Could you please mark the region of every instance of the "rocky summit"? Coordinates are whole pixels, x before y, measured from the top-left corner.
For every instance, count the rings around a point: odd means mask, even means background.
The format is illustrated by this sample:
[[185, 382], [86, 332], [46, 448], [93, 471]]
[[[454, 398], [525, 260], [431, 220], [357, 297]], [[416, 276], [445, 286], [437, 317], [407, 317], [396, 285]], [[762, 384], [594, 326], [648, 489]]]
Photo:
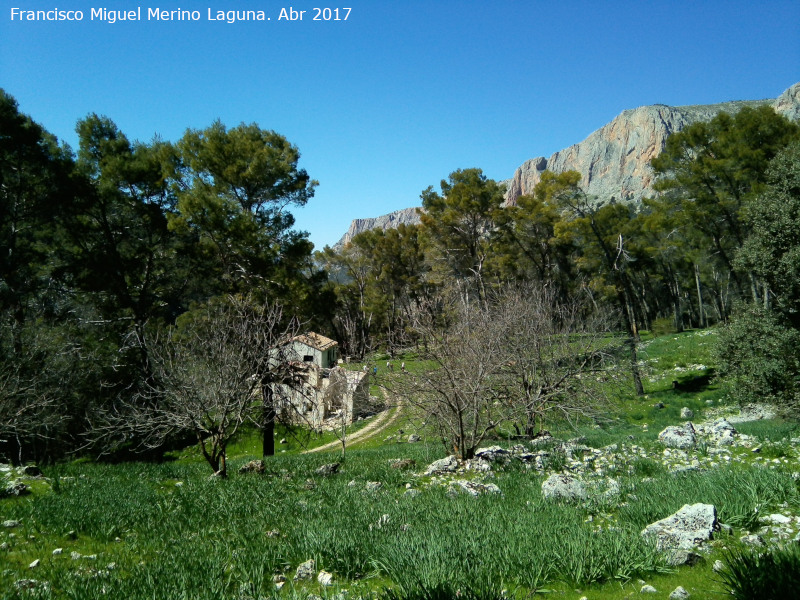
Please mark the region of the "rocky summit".
[[[800, 82], [793, 85], [775, 99], [726, 102], [717, 104], [673, 107], [659, 104], [626, 110], [610, 122], [592, 133], [583, 141], [556, 152], [549, 157], [539, 156], [523, 163], [510, 179], [503, 182], [506, 186], [506, 204], [513, 205], [520, 196], [532, 193], [544, 170], [560, 173], [571, 169], [582, 174], [581, 185], [589, 196], [629, 203], [639, 203], [643, 198], [653, 193], [654, 175], [649, 162], [662, 151], [669, 135], [682, 129], [693, 123], [710, 121], [720, 112], [736, 113], [743, 108], [770, 105], [779, 113], [792, 120], [800, 121]], [[353, 220], [348, 231], [333, 248], [340, 249], [359, 233], [375, 228], [388, 229], [404, 224], [420, 223], [416, 208], [407, 208], [374, 218]]]

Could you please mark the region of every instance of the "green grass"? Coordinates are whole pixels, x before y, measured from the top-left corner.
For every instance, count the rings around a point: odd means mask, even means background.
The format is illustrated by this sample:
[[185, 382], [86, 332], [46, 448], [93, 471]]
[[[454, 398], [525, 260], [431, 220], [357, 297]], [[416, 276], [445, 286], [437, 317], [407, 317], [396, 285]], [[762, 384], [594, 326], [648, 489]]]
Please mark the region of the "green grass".
[[[660, 590], [653, 598], [665, 598], [680, 584], [696, 598], [721, 598], [734, 585], [712, 573], [713, 560], [736, 546], [741, 531], [758, 531], [760, 515], [776, 512], [800, 513], [800, 492], [790, 470], [798, 455], [788, 440], [797, 436], [797, 425], [781, 419], [736, 425], [762, 445], [759, 454], [737, 448], [730, 465], [680, 475], [668, 472], [655, 439], [661, 428], [679, 422], [680, 408], [689, 406], [701, 421], [709, 398], [717, 406], [724, 395], [714, 382], [690, 393], [672, 389], [672, 379], [702, 376], [709, 367], [711, 333], [690, 332], [662, 336], [646, 342], [647, 398], [619, 391], [619, 411], [601, 426], [587, 422], [576, 430], [554, 421], [551, 431], [563, 440], [578, 435], [589, 448], [618, 445], [606, 470], [621, 486], [619, 498], [593, 498], [578, 505], [544, 501], [540, 488], [545, 476], [517, 465], [497, 472], [488, 479], [502, 490], [502, 495], [450, 494], [447, 486], [390, 466], [390, 459], [412, 458], [418, 472], [445, 452], [430, 431], [419, 428], [409, 407], [388, 431], [350, 448], [338, 474], [326, 478], [316, 474], [317, 467], [338, 458], [338, 453], [302, 454], [303, 445], [283, 431], [277, 433], [288, 440], [268, 462], [266, 474], [238, 475], [237, 467], [260, 454], [260, 439], [255, 430], [245, 431], [230, 448], [229, 481], [214, 479], [193, 447], [160, 464], [95, 464], [84, 461], [45, 468], [48, 479], [35, 481], [32, 495], [0, 500], [0, 522], [16, 518], [20, 528], [0, 528], [0, 598], [160, 598], [212, 599], [305, 598], [309, 593], [332, 599], [346, 588], [348, 597], [381, 600], [530, 598], [534, 595], [595, 600], [638, 597], [642, 580]], [[736, 528], [734, 537], [717, 536], [705, 561], [694, 567], [668, 568], [662, 555], [639, 534], [646, 525], [694, 502], [714, 503], [723, 522]], [[291, 582], [296, 566], [310, 558], [336, 578], [334, 588], [324, 589], [316, 582]], [[48, 583], [32, 592], [16, 592], [13, 583], [26, 577]], [[549, 466], [558, 471], [567, 465], [563, 453], [553, 451]], [[403, 441], [410, 432], [425, 435], [428, 443], [407, 444]], [[405, 357], [408, 370], [431, 368], [428, 364]], [[280, 573], [290, 580], [279, 593], [272, 580]], [[331, 433], [305, 442], [311, 447], [336, 438]], [[487, 443], [516, 444], [516, 440], [502, 438]], [[367, 490], [368, 481], [383, 484], [376, 491]], [[744, 574], [750, 567], [747, 558], [739, 558]], [[630, 454], [634, 443], [648, 455]], [[72, 552], [97, 558], [71, 559]], [[691, 456], [713, 458], [701, 449]], [[420, 493], [405, 494], [408, 485]]]
[[733, 600], [748, 600], [757, 598], [761, 600], [776, 600], [796, 597], [800, 588], [800, 546], [794, 545], [764, 553], [738, 549], [727, 552], [724, 561], [727, 567], [719, 573], [719, 578]]

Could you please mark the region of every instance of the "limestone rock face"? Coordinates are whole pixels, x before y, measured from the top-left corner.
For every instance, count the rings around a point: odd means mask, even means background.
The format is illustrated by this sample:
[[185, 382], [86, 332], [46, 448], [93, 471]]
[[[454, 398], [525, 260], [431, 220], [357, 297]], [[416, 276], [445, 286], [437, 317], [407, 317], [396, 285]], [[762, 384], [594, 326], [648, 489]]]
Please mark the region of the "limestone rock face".
[[[581, 185], [588, 195], [603, 201], [615, 200], [619, 202], [636, 204], [646, 197], [653, 195], [654, 174], [649, 165], [650, 161], [662, 151], [669, 135], [695, 122], [710, 121], [721, 111], [735, 113], [745, 106], [756, 107], [767, 104], [791, 120], [800, 121], [800, 82], [791, 86], [776, 99], [728, 102], [715, 104], [673, 107], [659, 104], [626, 110], [610, 122], [592, 133], [584, 140], [547, 157], [539, 156], [523, 163], [507, 181], [506, 203], [513, 206], [521, 195], [531, 194], [546, 169], [558, 174], [571, 169], [582, 174]], [[375, 228], [385, 229], [396, 227], [400, 224], [418, 224], [420, 220], [415, 208], [408, 208], [375, 218], [353, 220], [349, 230], [334, 247], [337, 251], [360, 232]]]
[[772, 105], [776, 112], [783, 115], [790, 120], [800, 121], [800, 81], [789, 88], [774, 101]]
[[395, 211], [391, 213], [374, 218], [354, 219], [351, 223], [350, 227], [341, 239], [335, 244], [333, 248], [338, 251], [351, 241], [353, 237], [365, 231], [376, 229], [386, 230], [399, 227], [402, 224], [409, 225], [421, 223], [416, 207], [412, 207]]
[[[640, 203], [642, 198], [653, 194], [654, 173], [648, 163], [664, 149], [667, 137], [693, 123], [711, 120], [721, 111], [734, 113], [746, 106], [755, 107], [773, 102], [769, 100], [733, 102], [698, 106], [672, 107], [664, 105], [645, 106], [624, 111], [612, 121], [591, 134], [583, 141], [553, 154], [549, 158], [538, 157], [524, 163], [507, 182], [506, 202], [512, 206], [520, 195], [532, 194], [545, 169], [558, 173], [572, 170], [582, 173], [581, 186], [589, 196], [605, 201], [613, 200], [626, 203]], [[786, 97], [781, 105], [787, 116], [800, 108], [800, 97]]]

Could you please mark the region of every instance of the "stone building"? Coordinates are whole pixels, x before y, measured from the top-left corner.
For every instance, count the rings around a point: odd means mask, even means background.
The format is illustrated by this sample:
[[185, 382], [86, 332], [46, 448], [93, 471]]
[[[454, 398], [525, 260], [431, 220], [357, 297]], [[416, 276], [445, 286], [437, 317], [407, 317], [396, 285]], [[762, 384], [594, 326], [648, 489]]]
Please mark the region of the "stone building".
[[294, 338], [291, 342], [292, 358], [297, 361], [304, 375], [302, 385], [294, 388], [284, 388], [284, 397], [289, 401], [285, 409], [291, 413], [284, 416], [316, 429], [324, 428], [326, 420], [334, 418], [344, 419], [348, 425], [358, 418], [375, 412], [375, 404], [371, 399], [369, 393], [369, 374], [361, 371], [349, 371], [338, 365], [338, 342], [311, 331]]

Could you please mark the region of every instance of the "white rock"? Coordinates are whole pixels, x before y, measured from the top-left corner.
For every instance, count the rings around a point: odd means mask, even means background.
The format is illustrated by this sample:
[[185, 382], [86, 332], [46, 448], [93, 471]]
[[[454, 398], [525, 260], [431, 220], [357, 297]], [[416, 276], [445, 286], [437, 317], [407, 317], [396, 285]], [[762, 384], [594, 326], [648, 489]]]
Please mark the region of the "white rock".
[[29, 564], [29, 568], [34, 568], [38, 567], [40, 563], [40, 559], [36, 559]]
[[764, 546], [764, 542], [760, 535], [754, 534], [746, 535], [740, 537], [740, 541], [744, 544], [756, 547], [760, 547]]
[[455, 472], [458, 467], [458, 461], [455, 456], [451, 456], [435, 461], [428, 466], [424, 473], [425, 476], [441, 473], [448, 473]]
[[658, 593], [657, 589], [650, 585], [643, 585], [640, 590], [641, 595], [642, 594], [649, 594]]
[[323, 586], [331, 586], [333, 583], [333, 575], [330, 573], [323, 570], [318, 573], [317, 578], [318, 583]]
[[669, 600], [685, 600], [690, 597], [689, 593], [681, 586], [679, 586], [669, 594]]
[[490, 483], [482, 483], [474, 481], [462, 480], [458, 480], [451, 482], [450, 487], [453, 490], [461, 490], [473, 496], [478, 496], [485, 493], [500, 494], [501, 492], [500, 488], [494, 484]]
[[508, 451], [499, 446], [490, 446], [492, 447], [478, 449], [475, 453], [475, 457], [484, 460], [491, 462], [508, 460], [510, 454]]
[[306, 580], [312, 580], [316, 571], [316, 567], [314, 559], [310, 559], [298, 566], [294, 578], [295, 581]]
[[542, 494], [546, 498], [573, 500], [584, 500], [587, 496], [586, 490], [582, 481], [570, 475], [558, 474], [552, 474], [542, 485]]
[[781, 514], [771, 514], [764, 518], [766, 521], [776, 525], [787, 524], [792, 522], [793, 520], [792, 518]]
[[659, 549], [691, 549], [712, 538], [713, 532], [719, 529], [716, 510], [713, 505], [698, 503], [693, 505], [684, 505], [679, 511], [668, 517], [647, 526], [642, 532], [644, 537], [655, 536]]
[[684, 426], [669, 426], [660, 432], [658, 438], [661, 443], [668, 447], [681, 449], [692, 448], [696, 445], [696, 435], [695, 430], [691, 422], [687, 422]]

